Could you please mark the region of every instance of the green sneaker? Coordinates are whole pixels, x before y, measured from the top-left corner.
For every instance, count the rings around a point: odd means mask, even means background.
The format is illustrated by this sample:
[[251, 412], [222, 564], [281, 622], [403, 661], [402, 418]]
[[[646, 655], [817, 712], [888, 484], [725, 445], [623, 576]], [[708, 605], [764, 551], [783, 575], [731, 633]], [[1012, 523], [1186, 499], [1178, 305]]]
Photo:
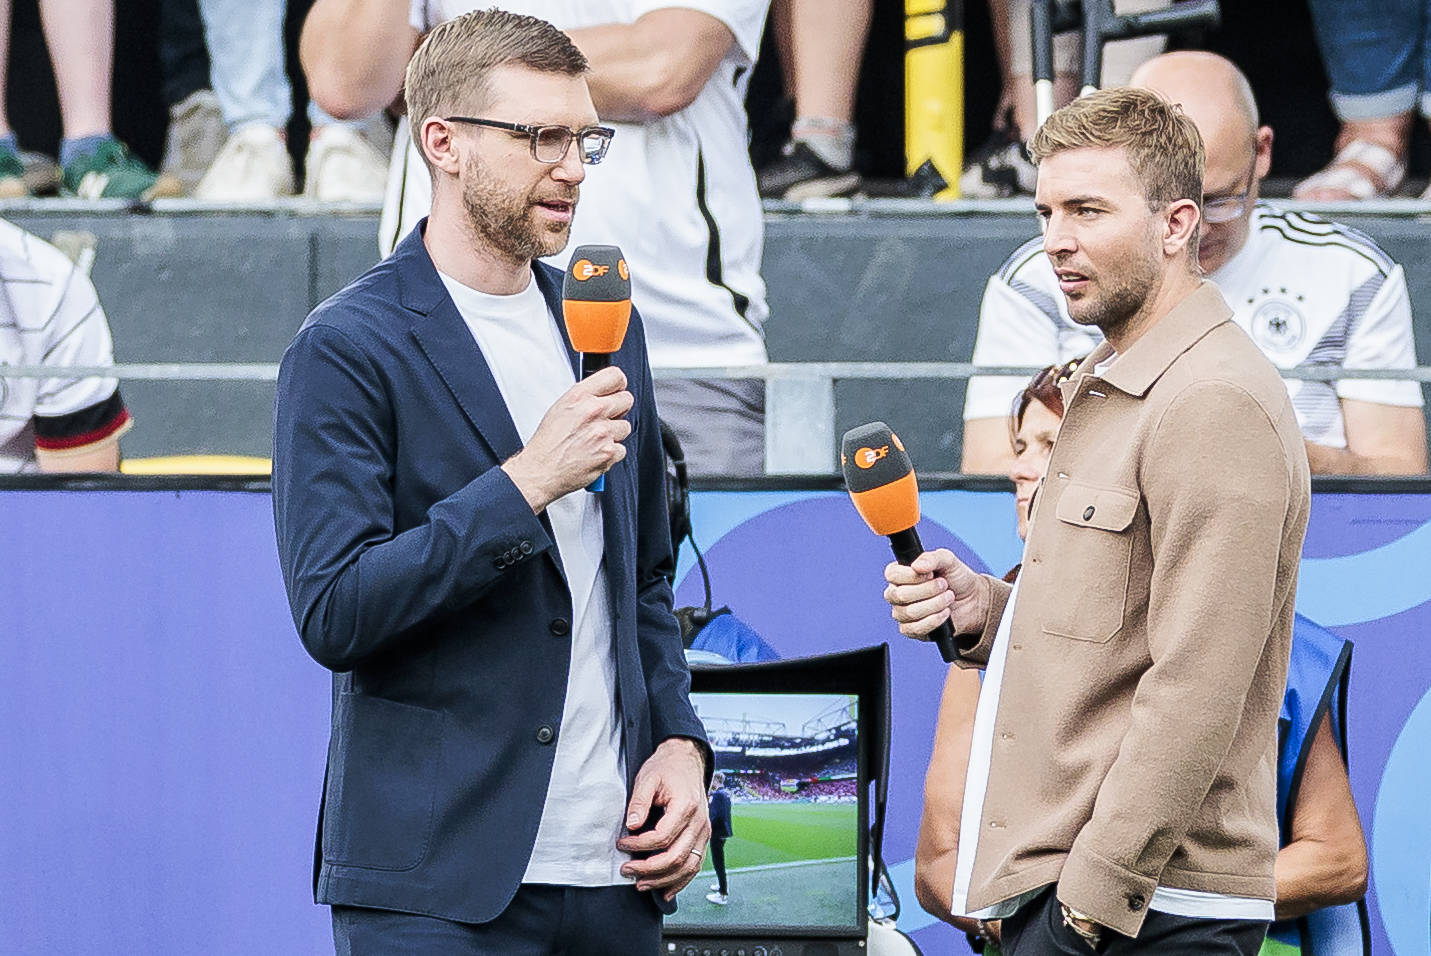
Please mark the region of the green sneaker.
[[0, 144], [0, 199], [18, 199], [30, 194], [24, 178], [25, 169], [22, 160], [15, 150], [6, 145]]
[[101, 143], [96, 149], [79, 157], [63, 167], [62, 178], [64, 195], [87, 199], [116, 198], [147, 200], [163, 196], [176, 196], [180, 194], [179, 184], [170, 177], [161, 177], [151, 170], [140, 160], [130, 155], [126, 147], [116, 139], [110, 138]]

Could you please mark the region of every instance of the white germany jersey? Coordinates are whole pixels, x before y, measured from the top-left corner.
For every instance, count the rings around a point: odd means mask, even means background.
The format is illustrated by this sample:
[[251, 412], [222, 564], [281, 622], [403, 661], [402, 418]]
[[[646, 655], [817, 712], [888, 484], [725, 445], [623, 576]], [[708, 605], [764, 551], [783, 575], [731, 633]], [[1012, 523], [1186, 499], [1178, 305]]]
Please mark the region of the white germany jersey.
[[[1253, 213], [1248, 241], [1238, 254], [1208, 278], [1218, 285], [1240, 325], [1278, 368], [1339, 367], [1350, 369], [1406, 369], [1416, 366], [1410, 303], [1402, 269], [1365, 235], [1316, 216], [1258, 203]], [[1101, 339], [1096, 328], [1074, 324], [1040, 239], [1021, 245], [986, 286], [972, 362], [992, 366], [1038, 366], [1060, 363], [1089, 352]], [[1347, 446], [1340, 398], [1397, 406], [1421, 406], [1421, 390], [1414, 381], [1345, 380], [1332, 383], [1286, 380], [1304, 437], [1315, 443], [1341, 448]], [[1016, 377], [980, 377], [971, 378], [964, 413], [965, 420], [1008, 416], [1014, 397], [1026, 382]]]
[[[58, 249], [0, 219], [0, 363], [56, 367], [112, 365], [112, 343], [108, 325], [92, 283]], [[0, 378], [0, 474], [36, 470], [36, 447], [57, 452], [79, 448], [114, 437], [131, 424], [113, 378], [9, 378]]]
[[[567, 249], [547, 261], [563, 270], [574, 247], [589, 243], [618, 244], [631, 267], [634, 304], [641, 311], [652, 364], [660, 368], [760, 364], [767, 360], [762, 326], [767, 316], [766, 289], [760, 273], [763, 245], [763, 214], [748, 154], [744, 96], [758, 51], [770, 0], [503, 0], [501, 9], [542, 18], [565, 30], [633, 22], [649, 11], [676, 6], [706, 13], [728, 26], [736, 41], [692, 104], [676, 113], [644, 123], [610, 123], [617, 133], [602, 164], [588, 168]], [[380, 248], [384, 255], [430, 210], [431, 180], [404, 124], [397, 134], [380, 234]], [[412, 0], [411, 24], [420, 32], [463, 13], [492, 6], [489, 0]], [[488, 117], [511, 122], [532, 122], [529, 116]]]

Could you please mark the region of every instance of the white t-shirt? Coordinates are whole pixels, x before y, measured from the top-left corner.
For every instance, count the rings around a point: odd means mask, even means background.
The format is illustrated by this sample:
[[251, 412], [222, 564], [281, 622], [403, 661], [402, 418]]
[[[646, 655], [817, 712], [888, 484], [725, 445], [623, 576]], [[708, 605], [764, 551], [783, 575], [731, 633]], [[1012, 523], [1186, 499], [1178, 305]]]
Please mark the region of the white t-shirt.
[[[1329, 365], [1352, 369], [1406, 369], [1416, 366], [1410, 302], [1402, 269], [1365, 235], [1310, 214], [1282, 211], [1266, 203], [1256, 204], [1245, 247], [1208, 278], [1217, 284], [1234, 313], [1233, 318], [1279, 369]], [[1097, 329], [1073, 323], [1040, 239], [1021, 246], [986, 284], [973, 358], [975, 365], [1034, 366], [1060, 363], [1089, 352], [1101, 339]], [[1339, 448], [1347, 447], [1340, 398], [1397, 406], [1421, 407], [1422, 390], [1412, 381], [1344, 380], [1333, 383], [1286, 380], [1303, 436], [1312, 442]], [[1013, 398], [1026, 383], [1020, 378], [978, 376], [970, 380], [964, 411], [965, 420], [1008, 416]]]
[[[623, 832], [626, 792], [620, 716], [617, 703], [613, 632], [604, 559], [601, 497], [579, 489], [546, 507], [574, 607], [569, 675], [551, 776], [536, 840], [523, 882], [584, 886], [602, 886], [633, 882], [618, 871], [629, 857], [614, 846]], [[492, 371], [520, 439], [527, 444], [551, 405], [576, 383], [556, 322], [534, 280], [518, 295], [495, 296], [472, 289], [439, 274]]]
[[[0, 219], [0, 364], [70, 366], [107, 366], [113, 363], [111, 333], [91, 281], [59, 250], [6, 221]], [[117, 394], [118, 382], [112, 378], [0, 378], [0, 474], [37, 470], [36, 446], [56, 451], [82, 447], [119, 436], [133, 424]]]
[[[763, 215], [747, 150], [747, 119], [743, 103], [751, 68], [758, 53], [769, 0], [504, 0], [502, 9], [538, 16], [565, 30], [632, 21], [653, 10], [677, 6], [709, 14], [729, 27], [736, 41], [692, 104], [677, 113], [642, 124], [611, 123], [617, 132], [603, 163], [587, 169], [568, 249], [547, 261], [564, 269], [572, 249], [584, 243], [619, 244], [632, 271], [633, 298], [643, 318], [652, 366], [677, 367], [760, 364], [767, 361], [762, 328], [768, 314], [765, 286], [760, 274], [763, 244]], [[431, 208], [431, 181], [405, 127], [397, 134], [379, 242], [385, 255]], [[443, 21], [490, 4], [471, 0], [413, 0], [412, 25], [422, 33]], [[530, 116], [490, 117], [511, 122], [531, 122]]]
[[[980, 919], [1001, 919], [1011, 915], [1043, 891], [1041, 886], [969, 914], [967, 898], [980, 836], [993, 748], [995, 726], [1015, 606], [1019, 591], [1016, 583], [1007, 601], [992, 644], [976, 708], [960, 821], [955, 876], [950, 911]], [[1191, 890], [1157, 886], [1148, 905], [1150, 909], [1178, 916], [1214, 919], [1272, 920], [1275, 908], [1272, 901]], [[1105, 370], [1111, 359], [1098, 367]]]

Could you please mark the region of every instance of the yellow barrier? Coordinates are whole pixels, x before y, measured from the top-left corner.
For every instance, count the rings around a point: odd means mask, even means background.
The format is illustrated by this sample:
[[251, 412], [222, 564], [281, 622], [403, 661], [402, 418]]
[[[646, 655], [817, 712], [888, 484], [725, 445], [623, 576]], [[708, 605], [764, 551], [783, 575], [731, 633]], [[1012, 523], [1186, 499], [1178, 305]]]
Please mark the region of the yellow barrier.
[[125, 459], [121, 464], [121, 472], [130, 475], [240, 475], [267, 476], [272, 472], [270, 459], [249, 456], [196, 454]]
[[963, 39], [962, 0], [905, 0], [905, 113], [907, 174], [911, 175], [925, 163], [929, 161], [950, 186], [935, 195], [936, 200], [958, 199], [958, 182], [963, 160]]

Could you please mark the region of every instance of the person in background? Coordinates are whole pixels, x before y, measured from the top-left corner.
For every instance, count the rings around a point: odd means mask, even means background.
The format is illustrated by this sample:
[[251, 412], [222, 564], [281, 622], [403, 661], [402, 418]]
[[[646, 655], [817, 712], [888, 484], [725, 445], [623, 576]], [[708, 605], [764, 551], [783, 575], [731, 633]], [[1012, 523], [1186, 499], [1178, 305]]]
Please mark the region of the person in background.
[[[225, 143], [193, 192], [197, 199], [230, 203], [264, 202], [295, 193], [295, 177], [285, 132], [293, 112], [292, 91], [285, 66], [284, 29], [287, 0], [197, 0], [208, 40], [214, 89], [229, 133]], [[386, 161], [382, 150], [368, 139], [368, 131], [382, 127], [381, 106], [341, 122], [310, 102], [308, 116], [312, 128], [304, 165], [303, 196], [314, 201], [376, 203], [382, 200], [386, 178]]]
[[[1412, 130], [1416, 118], [1431, 119], [1431, 3], [1426, 0], [1309, 0], [1313, 26], [1331, 84], [1330, 103], [1342, 126], [1335, 144], [1335, 155], [1328, 166], [1296, 185], [1293, 197], [1314, 202], [1358, 200], [1394, 196], [1404, 180]], [[1431, 186], [1420, 197], [1431, 199]]]
[[159, 56], [162, 78], [161, 91], [169, 116], [161, 173], [177, 179], [185, 195], [192, 194], [225, 143], [227, 135], [220, 106], [211, 86], [209, 60], [203, 26], [196, 0], [160, 0]]
[[120, 463], [119, 440], [133, 425], [114, 378], [75, 378], [62, 375], [67, 366], [107, 366], [113, 363], [111, 332], [92, 283], [61, 251], [6, 221], [0, 219], [0, 364], [54, 367], [55, 378], [15, 377], [0, 379], [0, 472], [116, 472]]
[[772, 0], [771, 14], [787, 95], [793, 100], [795, 113], [790, 139], [782, 148], [780, 156], [756, 171], [761, 197], [794, 201], [851, 194], [862, 182], [854, 167], [855, 128], [853, 123], [856, 87], [872, 14], [872, 0]]
[[[1341, 731], [1335, 726], [1335, 698], [1349, 666], [1349, 644], [1299, 615], [1294, 624], [1289, 682], [1285, 691], [1279, 736], [1278, 775], [1280, 849], [1275, 864], [1276, 918], [1263, 949], [1264, 956], [1286, 953], [1289, 942], [1309, 952], [1352, 953], [1349, 949], [1327, 948], [1328, 937], [1360, 939], [1361, 914], [1354, 905], [1365, 893], [1368, 874], [1367, 849], [1350, 789]], [[973, 946], [996, 951], [1000, 922], [971, 919], [950, 911], [964, 781], [980, 682], [975, 671], [951, 668], [946, 679], [925, 786], [925, 801], [916, 853], [915, 887], [919, 901], [928, 912], [966, 932]], [[1009, 440], [1014, 459], [1009, 475], [1015, 490], [1015, 515], [1019, 539], [1026, 540], [1032, 502], [1046, 473], [1065, 408], [1061, 386], [1072, 378], [1082, 361], [1082, 357], [1039, 371], [1017, 396], [1008, 419]], [[1015, 581], [1021, 567], [1014, 566], [1004, 580]], [[1312, 913], [1320, 914], [1316, 921], [1298, 921]]]
[[[608, 166], [594, 172], [582, 186], [583, 215], [574, 228], [571, 244], [617, 243], [631, 266], [633, 296], [645, 317], [651, 361], [656, 369], [762, 365], [767, 362], [763, 331], [768, 309], [762, 276], [763, 215], [749, 158], [744, 97], [763, 32], [769, 0], [506, 0], [504, 8], [543, 17], [568, 33], [591, 63], [590, 87], [599, 116], [617, 130]], [[304, 25], [300, 52], [315, 100], [337, 116], [358, 116], [391, 102], [401, 87], [402, 68], [421, 33], [453, 16], [482, 5], [474, 0], [416, 0], [408, 13], [395, 0], [317, 0]], [[656, 381], [659, 414], [679, 435], [692, 475], [759, 475], [764, 471], [764, 382], [696, 377]], [[423, 215], [429, 204], [428, 178], [412, 146], [400, 134], [380, 234], [383, 253]]]
[[[177, 179], [158, 176], [113, 135], [110, 103], [114, 37], [114, 0], [38, 0], [41, 23], [53, 66], [61, 113], [62, 134], [59, 161], [63, 194], [86, 199], [115, 198], [146, 200], [181, 193]], [[21, 197], [30, 193], [25, 166], [5, 111], [5, 65], [8, 61], [11, 20], [10, 0], [0, 0], [0, 199]]]
[[[960, 195], [965, 198], [1003, 198], [1034, 193], [1035, 171], [1026, 147], [1037, 128], [1032, 62], [1032, 30], [1029, 0], [990, 0], [990, 15], [1001, 79], [1001, 93], [989, 139], [968, 156], [960, 182]], [[1100, 87], [1124, 86], [1135, 68], [1164, 49], [1165, 37], [1154, 35], [1106, 43]], [[1055, 35], [1053, 46], [1055, 74], [1054, 106], [1062, 106], [1079, 94], [1082, 34], [1076, 31]], [[1113, 11], [1122, 15], [1167, 7], [1171, 0], [1116, 0]]]
[[731, 796], [724, 788], [725, 774], [717, 770], [712, 776], [708, 809], [711, 825], [711, 834], [708, 846], [717, 881], [706, 895], [708, 902], [723, 906], [729, 904], [729, 893], [724, 850], [725, 842], [733, 835]]
[[[1198, 264], [1233, 309], [1234, 320], [1279, 368], [1399, 369], [1416, 366], [1410, 301], [1403, 269], [1365, 235], [1310, 214], [1285, 211], [1258, 199], [1259, 185], [1270, 167], [1274, 131], [1259, 122], [1256, 104], [1246, 79], [1232, 62], [1211, 53], [1177, 52], [1154, 58], [1134, 73], [1133, 85], [1154, 89], [1180, 105], [1199, 127], [1207, 147], [1204, 214]], [[1421, 388], [1412, 381], [1350, 379], [1325, 382], [1286, 380], [1314, 474], [1425, 474], [1428, 468]], [[986, 284], [973, 358], [975, 365], [1049, 365], [1089, 352], [1099, 341], [1098, 331], [1076, 323], [1039, 239], [1021, 246]], [[1008, 471], [1007, 407], [1021, 385], [1019, 379], [977, 376], [970, 380], [964, 411], [963, 472], [1000, 474]]]

